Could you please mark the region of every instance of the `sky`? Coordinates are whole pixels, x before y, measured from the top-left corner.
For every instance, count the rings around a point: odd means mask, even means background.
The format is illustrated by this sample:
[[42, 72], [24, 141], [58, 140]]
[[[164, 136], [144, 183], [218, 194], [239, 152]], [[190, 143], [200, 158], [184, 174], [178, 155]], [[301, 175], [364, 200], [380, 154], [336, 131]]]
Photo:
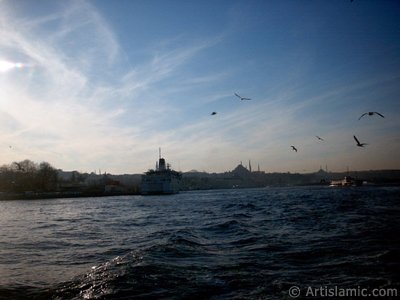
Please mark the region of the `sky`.
[[[56, 168], [71, 171], [123, 174], [142, 173], [155, 166], [161, 147], [162, 155], [177, 171], [222, 172], [232, 170], [242, 161], [246, 167], [250, 159], [253, 168], [268, 172], [315, 172], [321, 167], [330, 171], [400, 169], [400, 1], [348, 0], [239, 1], [129, 0], [64, 1], [60, 0], [0, 0], [0, 165], [28, 159], [38, 163], [46, 161]], [[369, 111], [380, 112], [384, 118], [377, 115], [358, 117]], [[357, 147], [353, 135], [368, 146]], [[241, 101], [234, 93], [252, 99]]]

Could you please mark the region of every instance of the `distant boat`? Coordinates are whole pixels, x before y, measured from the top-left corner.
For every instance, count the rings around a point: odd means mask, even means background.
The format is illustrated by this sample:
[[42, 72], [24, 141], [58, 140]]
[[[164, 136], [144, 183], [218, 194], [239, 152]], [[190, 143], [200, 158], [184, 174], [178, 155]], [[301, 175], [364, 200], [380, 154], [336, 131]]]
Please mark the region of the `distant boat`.
[[141, 194], [146, 195], [156, 195], [171, 194], [175, 194], [179, 192], [181, 177], [182, 179], [182, 173], [178, 172], [171, 169], [169, 164], [166, 164], [165, 159], [161, 157], [161, 149], [160, 151], [159, 160], [156, 165], [156, 169], [147, 171], [142, 177], [141, 190]]
[[346, 187], [355, 186], [359, 186], [363, 185], [363, 180], [357, 179], [355, 179], [349, 176], [345, 176], [344, 179], [340, 180], [332, 180], [330, 184], [331, 187]]

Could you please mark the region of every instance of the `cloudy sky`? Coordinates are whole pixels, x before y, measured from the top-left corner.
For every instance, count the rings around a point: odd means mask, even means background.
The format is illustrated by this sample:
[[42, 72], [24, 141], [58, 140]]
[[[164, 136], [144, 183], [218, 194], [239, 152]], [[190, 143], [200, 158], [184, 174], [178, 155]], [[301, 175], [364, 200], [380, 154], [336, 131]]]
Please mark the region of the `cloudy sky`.
[[[27, 159], [37, 162], [46, 161], [57, 168], [84, 172], [101, 171], [115, 174], [141, 173], [154, 166], [161, 146], [163, 155], [174, 169], [183, 171], [195, 170], [213, 172], [231, 170], [242, 161], [267, 172], [312, 172], [322, 167], [334, 171], [400, 168], [400, 1], [337, 0], [333, 1], [230, 1], [138, 0], [56, 1], [0, 0], [0, 165]], [[359, 120], [361, 113], [377, 110], [386, 117], [366, 116]], [[369, 144], [364, 148], [357, 147], [352, 135]], [[252, 101], [241, 101], [234, 93], [249, 97]], [[291, 150], [291, 145], [297, 146], [298, 153]]]

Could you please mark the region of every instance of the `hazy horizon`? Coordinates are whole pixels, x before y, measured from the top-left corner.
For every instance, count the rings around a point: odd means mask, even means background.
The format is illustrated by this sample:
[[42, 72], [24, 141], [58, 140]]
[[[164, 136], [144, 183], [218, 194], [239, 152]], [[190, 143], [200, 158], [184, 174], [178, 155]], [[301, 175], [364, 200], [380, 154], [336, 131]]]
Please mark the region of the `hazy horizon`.
[[[56, 1], [0, 0], [0, 166], [27, 159], [37, 162], [46, 161], [56, 168], [68, 171], [91, 172], [100, 170], [112, 174], [140, 174], [154, 167], [161, 146], [162, 155], [173, 168], [185, 172], [193, 170], [219, 173], [232, 170], [242, 161], [244, 166], [251, 160], [253, 170], [269, 172], [315, 173], [320, 168], [335, 172], [390, 169], [400, 169], [400, 100], [400, 3], [396, 1], [172, 1]], [[376, 115], [359, 118], [365, 112], [381, 112], [385, 118]], [[353, 135], [368, 146], [357, 148]], [[252, 99], [241, 101], [234, 93]]]

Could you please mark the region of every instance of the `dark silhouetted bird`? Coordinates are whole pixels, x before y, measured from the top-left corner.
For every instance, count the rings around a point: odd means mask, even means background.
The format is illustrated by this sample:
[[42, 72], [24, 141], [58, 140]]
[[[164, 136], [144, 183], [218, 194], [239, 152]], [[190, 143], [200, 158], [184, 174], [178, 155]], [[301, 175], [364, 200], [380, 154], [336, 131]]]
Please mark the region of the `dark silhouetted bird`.
[[239, 98], [241, 99], [239, 100], [252, 100], [250, 98], [242, 97], [236, 93], [233, 94], [238, 97]]
[[216, 115], [218, 113], [216, 112], [215, 111], [210, 114], [212, 115]]
[[323, 141], [324, 141], [324, 139], [318, 136], [316, 136], [317, 139]]
[[364, 116], [367, 115], [371, 116], [375, 114], [379, 115], [380, 117], [384, 118], [384, 117], [381, 113], [375, 112], [368, 112], [363, 114], [359, 117], [358, 121], [359, 120]]
[[364, 143], [360, 143], [360, 142], [354, 134], [353, 137], [355, 140], [357, 144], [357, 146], [361, 147], [365, 147], [364, 146], [369, 144]]
[[298, 151], [296, 147], [292, 145], [293, 146], [291, 146], [293, 150], [297, 152]]
[[16, 162], [13, 163], [18, 167], [16, 168], [20, 171], [25, 171], [25, 170], [20, 163]]

